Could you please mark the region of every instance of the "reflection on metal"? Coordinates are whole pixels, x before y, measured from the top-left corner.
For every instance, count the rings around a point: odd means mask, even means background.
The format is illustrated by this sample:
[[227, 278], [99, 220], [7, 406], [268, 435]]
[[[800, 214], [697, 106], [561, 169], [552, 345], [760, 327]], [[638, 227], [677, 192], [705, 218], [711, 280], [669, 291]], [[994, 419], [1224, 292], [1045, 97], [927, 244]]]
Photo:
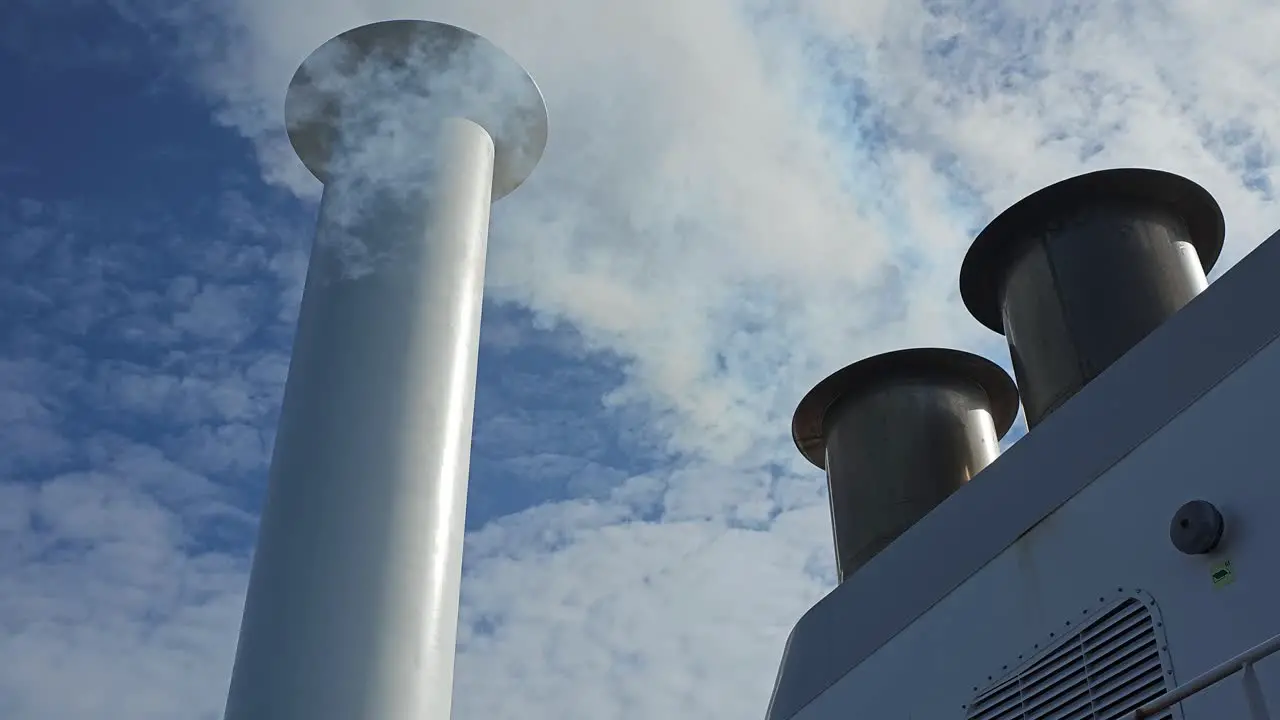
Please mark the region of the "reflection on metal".
[[[546, 117], [537, 89], [516, 63], [476, 35], [434, 22], [399, 21], [365, 26], [342, 35], [318, 49], [296, 74], [287, 102], [291, 139], [304, 161], [326, 184], [300, 315], [225, 714], [227, 720], [412, 720], [450, 716], [478, 342], [491, 199], [514, 189], [534, 167], [545, 141]], [[463, 81], [478, 78], [507, 83], [498, 93], [469, 92]]]
[[793, 438], [802, 455], [827, 472], [838, 572], [841, 583], [997, 457], [1000, 438], [1009, 430], [1017, 414], [1018, 394], [1014, 383], [1002, 369], [985, 359], [956, 349], [922, 348], [885, 353], [848, 366], [820, 382], [800, 403], [793, 419]]
[[1035, 426], [1207, 287], [1205, 275], [1221, 253], [1224, 236], [1224, 218], [1212, 195], [1194, 182], [1169, 173], [1143, 169], [1114, 169], [1078, 176], [1042, 189], [1007, 209], [982, 231], [965, 257], [960, 276], [960, 292], [971, 314], [990, 329], [1006, 334], [1029, 427]]

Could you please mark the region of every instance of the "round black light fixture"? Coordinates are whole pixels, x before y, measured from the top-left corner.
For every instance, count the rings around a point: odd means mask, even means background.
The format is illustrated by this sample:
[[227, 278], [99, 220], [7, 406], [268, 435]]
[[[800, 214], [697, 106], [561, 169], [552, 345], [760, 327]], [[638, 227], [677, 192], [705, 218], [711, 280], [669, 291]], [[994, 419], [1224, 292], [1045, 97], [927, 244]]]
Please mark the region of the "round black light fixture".
[[1213, 551], [1219, 545], [1225, 529], [1225, 524], [1222, 514], [1212, 503], [1202, 500], [1195, 500], [1186, 503], [1177, 510], [1170, 524], [1170, 538], [1174, 546], [1181, 552], [1188, 555], [1202, 555]]

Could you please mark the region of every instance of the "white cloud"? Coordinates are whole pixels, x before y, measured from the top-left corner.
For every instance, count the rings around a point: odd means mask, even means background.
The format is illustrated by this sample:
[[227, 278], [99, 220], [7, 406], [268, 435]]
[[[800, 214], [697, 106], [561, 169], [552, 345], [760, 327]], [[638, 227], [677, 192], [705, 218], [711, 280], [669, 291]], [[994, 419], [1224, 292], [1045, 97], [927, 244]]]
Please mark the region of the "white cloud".
[[[276, 307], [243, 307], [234, 322], [208, 322], [218, 308], [205, 306], [206, 322], [192, 333], [169, 321], [191, 310], [201, 288], [218, 293], [217, 277], [235, 274], [234, 252], [217, 259], [216, 242], [232, 242], [234, 233], [218, 230], [221, 239], [197, 238], [207, 257], [195, 257], [203, 283], [155, 276], [157, 265], [181, 277], [190, 248], [172, 245], [164, 228], [136, 231], [128, 212], [122, 226], [112, 204], [90, 200], [69, 206], [0, 200], [0, 234], [41, 240], [7, 256], [0, 283], [0, 579], [0, 717], [24, 719], [101, 717], [104, 712], [132, 718], [216, 717], [225, 693], [247, 570], [245, 551], [255, 523], [235, 483], [245, 476], [260, 477], [266, 459], [261, 436], [255, 453], [253, 432], [268, 434], [283, 380], [285, 359], [272, 347], [233, 350], [242, 323], [274, 319]], [[149, 264], [136, 262], [140, 246]]]
[[[834, 578], [821, 478], [789, 447], [788, 418], [802, 391], [827, 371], [880, 350], [917, 344], [966, 346], [1005, 360], [1000, 343], [964, 314], [955, 294], [959, 260], [978, 225], [996, 211], [1042, 185], [1088, 169], [1131, 164], [1171, 169], [1204, 183], [1225, 207], [1230, 230], [1224, 268], [1280, 225], [1275, 127], [1280, 127], [1280, 51], [1271, 40], [1280, 12], [1268, 1], [1104, 3], [783, 0], [742, 4], [719, 0], [616, 3], [552, 0], [542, 3], [385, 0], [231, 0], [194, 23], [195, 8], [163, 10], [183, 31], [195, 82], [215, 100], [220, 120], [254, 140], [265, 177], [310, 199], [318, 190], [289, 149], [280, 125], [284, 90], [295, 67], [316, 45], [351, 26], [392, 17], [425, 17], [460, 23], [489, 37], [524, 63], [548, 97], [553, 133], [545, 158], [526, 186], [496, 206], [490, 276], [492, 296], [525, 305], [546, 322], [572, 324], [590, 347], [623, 359], [627, 377], [603, 402], [642, 413], [670, 461], [591, 500], [545, 506], [493, 522], [469, 538], [457, 718], [728, 717], [763, 713], [786, 631]], [[203, 379], [152, 377], [145, 387], [121, 373], [117, 397], [190, 418], [260, 416], [240, 388]], [[197, 702], [217, 704], [235, 620], [222, 602], [193, 622], [211, 637]], [[193, 312], [221, 318], [192, 285], [174, 289]], [[273, 260], [281, 276], [297, 277], [297, 258]], [[104, 662], [89, 637], [77, 663]]]
[[254, 297], [249, 287], [222, 286], [204, 287], [189, 302], [189, 307], [176, 315], [174, 325], [179, 329], [209, 340], [216, 340], [234, 345], [243, 341], [254, 330], [252, 317], [243, 306]]
[[[213, 554], [194, 556], [186, 552], [181, 521], [166, 508], [135, 489], [130, 475], [107, 473], [64, 475], [36, 486], [0, 485], [5, 510], [0, 516], [0, 568], [6, 583], [0, 605], [0, 714], [13, 718], [98, 717], [105, 711], [141, 719], [173, 718], [175, 712], [189, 712], [191, 717], [212, 717], [225, 689], [235, 637], [227, 631], [238, 623], [246, 568], [241, 560]], [[122, 471], [169, 473], [163, 462], [135, 461]]]

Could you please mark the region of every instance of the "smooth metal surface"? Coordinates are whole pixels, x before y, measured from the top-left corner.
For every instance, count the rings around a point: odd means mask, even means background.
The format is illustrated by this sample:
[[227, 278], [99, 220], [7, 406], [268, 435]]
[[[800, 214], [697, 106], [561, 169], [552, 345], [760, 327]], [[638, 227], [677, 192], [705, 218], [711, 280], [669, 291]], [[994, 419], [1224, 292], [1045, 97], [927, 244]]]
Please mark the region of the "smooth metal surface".
[[1205, 275], [1221, 252], [1225, 227], [1219, 206], [1205, 190], [1189, 180], [1155, 170], [1123, 169], [1090, 173], [1055, 184], [1024, 199], [996, 218], [976, 239], [961, 268], [961, 294], [972, 315], [988, 327], [1006, 335], [1029, 427], [1033, 428], [1208, 286]]
[[924, 348], [885, 353], [850, 365], [823, 381], [801, 401], [793, 420], [793, 436], [801, 453], [827, 472], [837, 567], [841, 583], [990, 463], [999, 453], [999, 441], [1012, 425], [1018, 408], [1017, 389], [1004, 371], [984, 358], [957, 350]]
[[[789, 720], [827, 696], [829, 690], [852, 670], [893, 645], [892, 641], [1065, 503], [1085, 489], [1280, 336], [1280, 287], [1274, 280], [1280, 270], [1280, 234], [1276, 233], [1220, 278], [1210, 289], [1121, 359], [1073, 402], [1056, 413], [1054, 424], [1015, 443], [984, 471], [981, 482], [967, 484], [814, 606], [797, 622], [786, 643], [766, 719]], [[1158, 533], [1164, 552], [1185, 558], [1170, 547], [1163, 527]], [[1220, 476], [1222, 467], [1204, 474], [1211, 481]], [[953, 655], [935, 652], [953, 664]]]
[[[299, 319], [225, 714], [226, 720], [417, 720], [450, 716], [478, 348], [491, 199], [519, 184], [537, 157], [507, 150], [502, 189], [495, 188], [495, 164], [505, 157], [486, 128], [474, 120], [432, 113], [406, 118], [394, 104], [403, 85], [387, 84], [373, 102], [354, 109], [332, 103], [362, 97], [351, 87], [324, 93], [327, 114], [308, 125], [298, 125], [309, 86], [349, 82], [348, 66], [323, 57], [331, 41], [308, 60], [290, 90], [291, 138], [306, 162], [326, 183]], [[379, 23], [339, 36], [357, 41], [364, 81], [377, 81], [383, 69], [437, 71], [405, 59], [405, 39], [472, 38], [470, 49], [491, 49], [466, 32], [432, 23]], [[377, 114], [393, 127], [395, 144], [379, 147], [387, 138]]]
[[483, 126], [493, 139], [496, 150], [493, 201], [515, 190], [531, 174], [540, 159], [548, 139], [548, 119], [544, 100], [536, 83], [516, 61], [484, 37], [448, 24], [416, 20], [392, 20], [362, 26], [338, 35], [313, 52], [297, 70], [286, 95], [285, 116], [291, 144], [309, 170], [323, 182], [328, 182], [335, 144], [355, 126], [364, 139], [384, 141], [388, 151], [397, 155], [418, 150], [413, 143], [396, 143], [399, 130], [424, 126], [444, 117], [465, 117]]
[[[449, 715], [458, 610], [466, 494], [492, 171], [492, 142], [480, 126], [459, 118], [440, 127], [438, 180], [409, 203], [400, 198], [403, 188], [374, 188], [365, 202], [382, 204], [353, 224], [331, 215], [357, 189], [337, 179], [327, 186], [302, 305], [225, 717], [229, 720], [415, 720]], [[353, 276], [343, 250], [349, 234], [395, 259]]]

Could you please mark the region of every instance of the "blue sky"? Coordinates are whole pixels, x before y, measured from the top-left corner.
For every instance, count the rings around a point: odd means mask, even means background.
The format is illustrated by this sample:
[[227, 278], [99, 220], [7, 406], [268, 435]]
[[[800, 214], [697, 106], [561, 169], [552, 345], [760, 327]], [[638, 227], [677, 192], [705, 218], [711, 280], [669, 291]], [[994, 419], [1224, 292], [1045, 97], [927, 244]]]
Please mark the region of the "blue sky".
[[395, 17], [441, 18], [485, 33], [527, 65], [549, 100], [553, 139], [530, 182], [495, 207], [479, 375], [455, 718], [727, 718], [763, 712], [789, 625], [835, 582], [822, 478], [790, 447], [788, 418], [802, 392], [827, 372], [875, 352], [913, 345], [961, 346], [1007, 364], [1001, 341], [966, 316], [954, 293], [960, 259], [975, 229], [1000, 208], [1049, 182], [1101, 166], [1154, 165], [1193, 177], [1216, 194], [1229, 218], [1225, 269], [1280, 225], [1276, 199], [1280, 58], [1268, 31], [1280, 11], [1261, 0], [1214, 5], [1082, 3], [1065, 12], [1046, 3], [777, 0], [625, 4], [367, 0], [231, 0], [213, 5], [137, 0], [12, 0], [0, 14], [0, 74], [9, 103], [0, 114], [0, 700], [0, 718], [219, 718], [319, 190], [283, 139], [282, 92], [295, 67], [318, 43], [357, 24]]

